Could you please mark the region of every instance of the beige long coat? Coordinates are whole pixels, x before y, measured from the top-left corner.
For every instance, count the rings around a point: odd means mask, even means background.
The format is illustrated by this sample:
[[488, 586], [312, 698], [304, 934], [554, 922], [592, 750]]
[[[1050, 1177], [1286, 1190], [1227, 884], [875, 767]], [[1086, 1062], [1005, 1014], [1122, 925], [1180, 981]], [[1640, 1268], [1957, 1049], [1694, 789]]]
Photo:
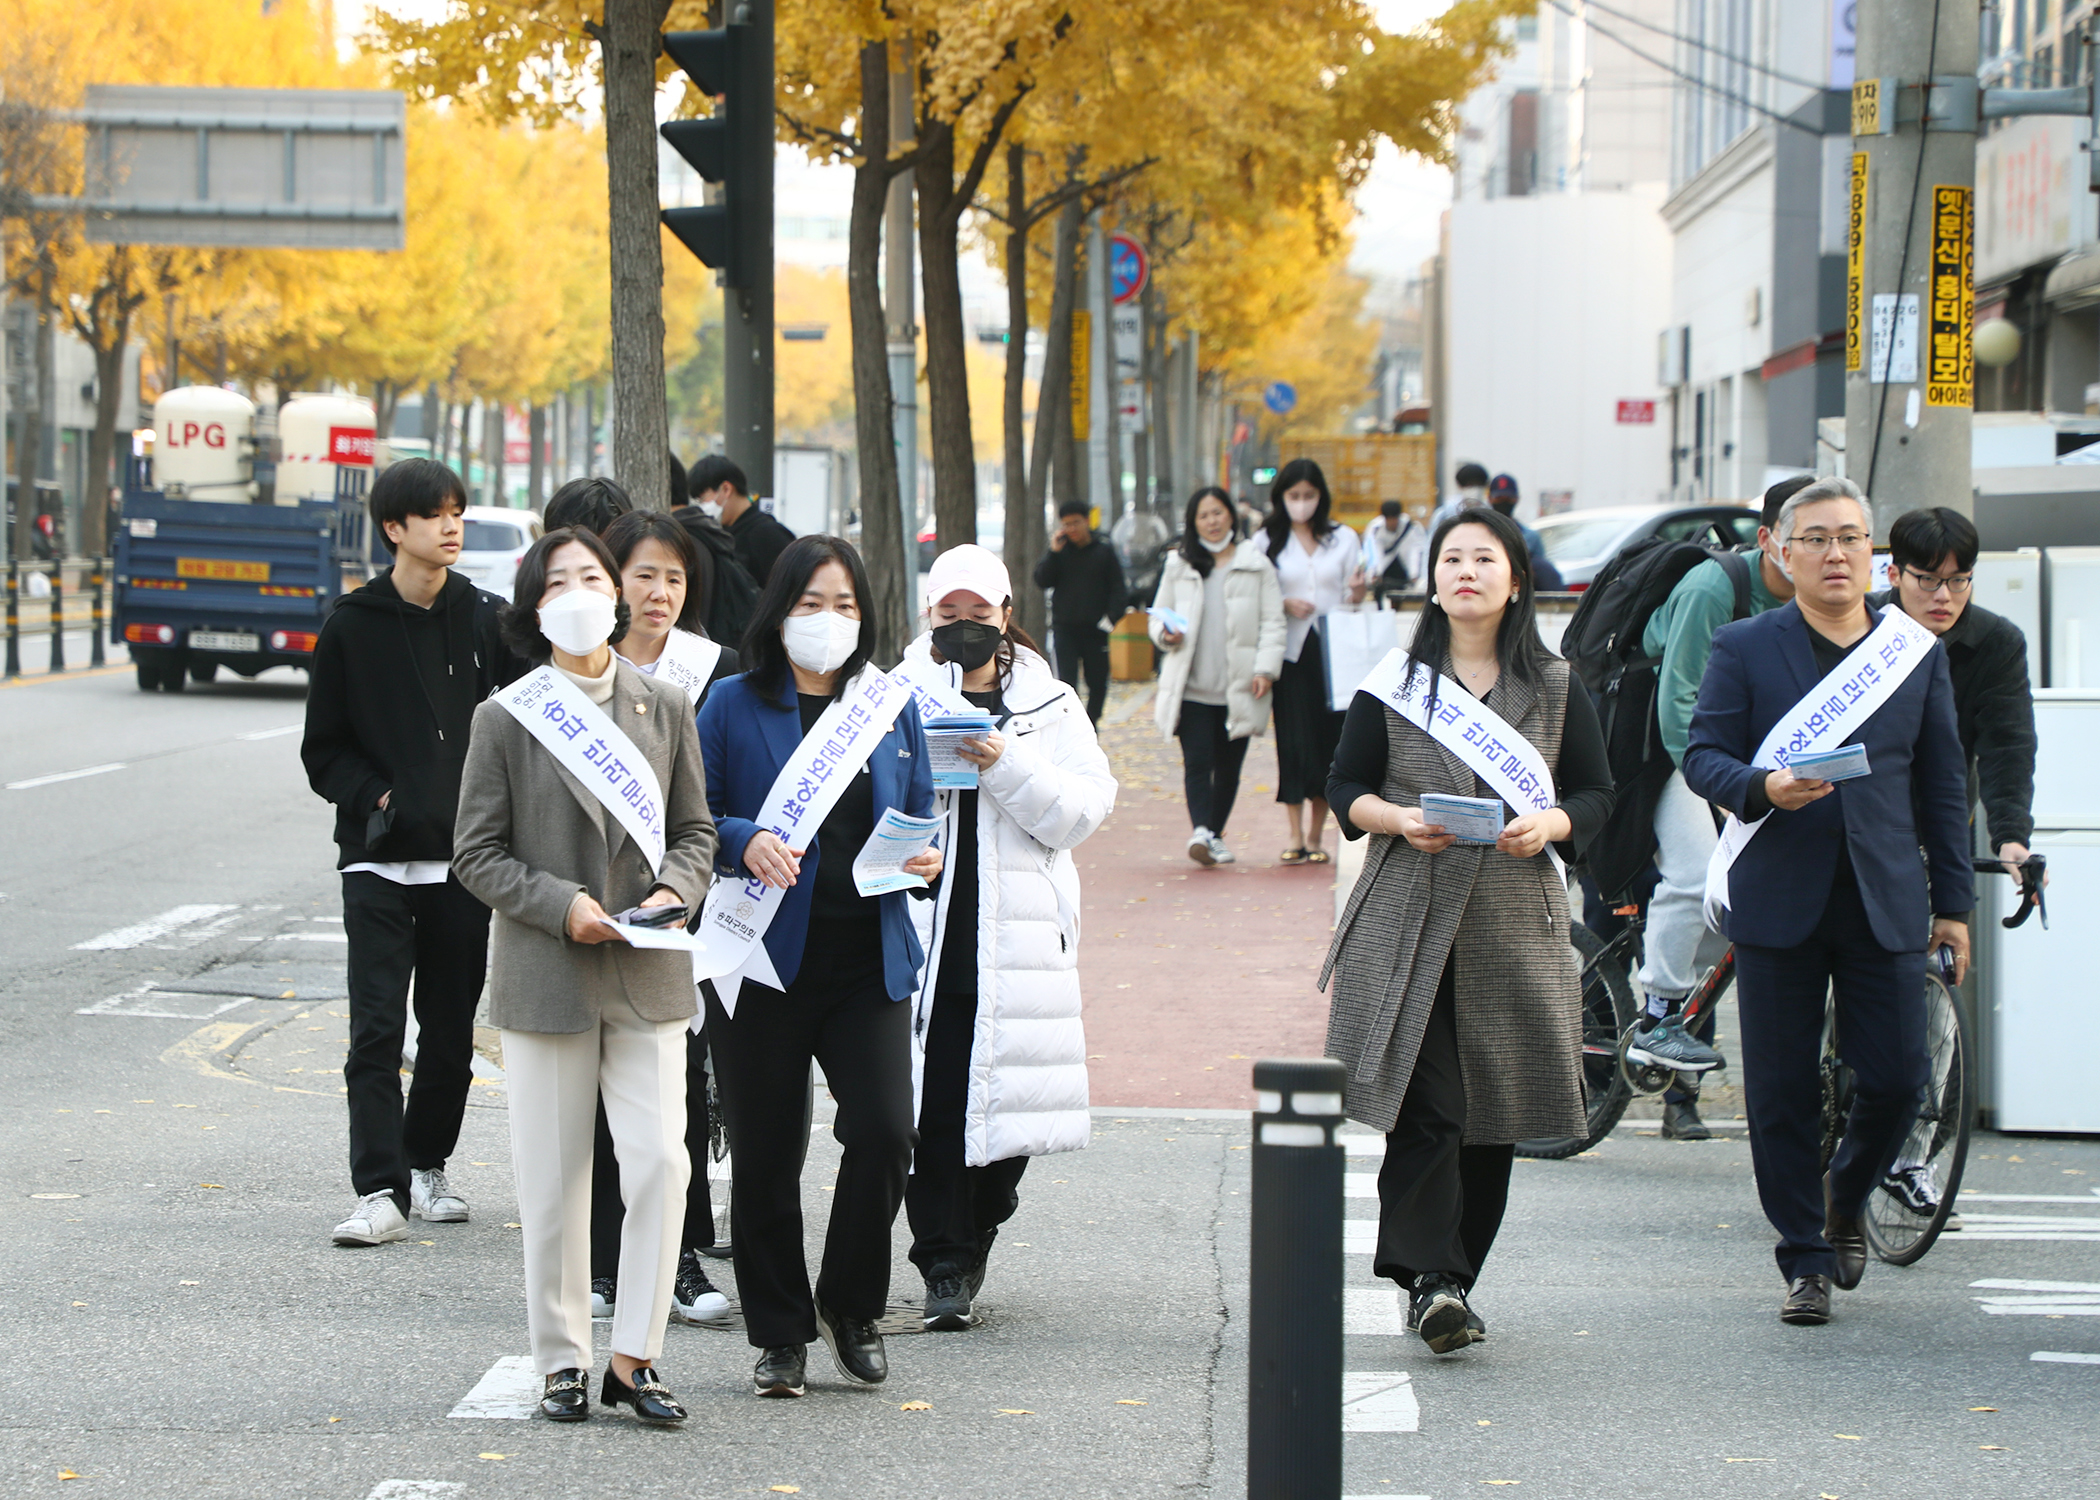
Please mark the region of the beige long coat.
[[453, 870], [464, 887], [492, 909], [491, 1020], [499, 1029], [578, 1034], [599, 1024], [599, 997], [620, 986], [641, 1017], [658, 1022], [692, 1018], [696, 1009], [691, 959], [684, 951], [638, 950], [623, 943], [579, 944], [567, 937], [567, 912], [578, 890], [587, 891], [610, 914], [635, 906], [657, 885], [669, 886], [692, 908], [708, 891], [716, 844], [692, 710], [683, 691], [620, 662], [606, 712], [652, 766], [666, 801], [666, 848], [661, 870], [654, 873], [623, 825], [498, 702], [488, 700], [475, 709], [456, 822]]
[[[1472, 1145], [1582, 1134], [1585, 1116], [1580, 1070], [1580, 974], [1570, 945], [1567, 894], [1545, 853], [1522, 861], [1488, 848], [1455, 846], [1431, 856], [1395, 836], [1372, 834], [1364, 868], [1337, 927], [1320, 984], [1334, 980], [1326, 1053], [1346, 1065], [1348, 1116], [1383, 1132], [1394, 1128], [1447, 959], [1455, 966], [1456, 1027], [1467, 1106], [1463, 1140]], [[1416, 806], [1424, 792], [1469, 796], [1494, 795], [1462, 761], [1389, 707], [1385, 709], [1389, 756], [1381, 796], [1396, 805]], [[1570, 678], [1566, 663], [1553, 659], [1537, 691], [1505, 672], [1485, 702], [1536, 747], [1549, 768], [1558, 762]]]

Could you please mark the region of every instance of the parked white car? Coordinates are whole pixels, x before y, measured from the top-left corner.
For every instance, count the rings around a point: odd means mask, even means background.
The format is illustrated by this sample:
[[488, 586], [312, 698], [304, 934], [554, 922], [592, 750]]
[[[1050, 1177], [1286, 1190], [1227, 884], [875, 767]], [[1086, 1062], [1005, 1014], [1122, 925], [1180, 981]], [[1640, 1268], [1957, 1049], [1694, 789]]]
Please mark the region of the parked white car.
[[481, 589], [509, 599], [518, 565], [533, 542], [543, 534], [542, 518], [536, 511], [471, 505], [464, 511], [465, 533], [461, 552], [455, 567]]

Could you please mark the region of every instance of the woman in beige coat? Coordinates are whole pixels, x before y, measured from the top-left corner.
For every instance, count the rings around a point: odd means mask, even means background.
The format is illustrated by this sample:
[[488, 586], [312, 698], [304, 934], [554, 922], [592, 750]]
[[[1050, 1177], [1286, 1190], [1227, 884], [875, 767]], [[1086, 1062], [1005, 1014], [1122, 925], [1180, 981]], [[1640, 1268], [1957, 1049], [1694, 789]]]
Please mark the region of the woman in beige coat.
[[1165, 559], [1149, 626], [1151, 637], [1164, 654], [1155, 699], [1155, 720], [1164, 736], [1181, 739], [1185, 790], [1192, 826], [1187, 852], [1200, 865], [1231, 863], [1234, 858], [1223, 838], [1250, 738], [1266, 730], [1270, 715], [1270, 690], [1281, 668], [1288, 632], [1277, 574], [1258, 547], [1240, 543], [1229, 495], [1215, 485], [1198, 491], [1188, 503], [1181, 545]]
[[[631, 947], [609, 914], [672, 908], [679, 918], [706, 894], [716, 845], [694, 722], [684, 691], [618, 661], [611, 649], [625, 626], [613, 558], [595, 534], [562, 528], [543, 537], [521, 560], [503, 628], [514, 651], [541, 667], [477, 708], [462, 780], [453, 868], [463, 886], [493, 910], [491, 1018], [503, 1037], [533, 1356], [544, 1383], [542, 1413], [560, 1422], [589, 1416], [588, 1368], [592, 1362], [589, 1237], [595, 1113], [601, 1092], [614, 1139], [626, 1208], [620, 1257], [620, 1289], [601, 1403], [629, 1405], [645, 1423], [678, 1423], [687, 1415], [655, 1372], [671, 1297], [685, 1193], [686, 1024], [697, 1009], [689, 954]], [[633, 758], [647, 764], [661, 798], [662, 852], [654, 867], [627, 821], [585, 783], [638, 783]], [[573, 770], [504, 701], [535, 693], [534, 724], [578, 725]]]

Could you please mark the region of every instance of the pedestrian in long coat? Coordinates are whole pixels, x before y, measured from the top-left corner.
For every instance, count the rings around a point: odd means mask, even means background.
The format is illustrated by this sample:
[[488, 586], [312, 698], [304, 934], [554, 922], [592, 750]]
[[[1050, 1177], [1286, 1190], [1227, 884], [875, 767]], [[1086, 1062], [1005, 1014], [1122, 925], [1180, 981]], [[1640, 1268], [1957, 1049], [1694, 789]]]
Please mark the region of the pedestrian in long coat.
[[1408, 1324], [1438, 1353], [1452, 1353], [1486, 1336], [1467, 1299], [1501, 1223], [1516, 1140], [1581, 1133], [1585, 1115], [1580, 1068], [1580, 981], [1571, 943], [1566, 883], [1547, 846], [1569, 859], [1610, 813], [1613, 785], [1593, 706], [1564, 663], [1537, 636], [1527, 553], [1514, 524], [1490, 511], [1449, 518], [1432, 539], [1433, 587], [1406, 658], [1438, 674], [1438, 694], [1471, 694], [1530, 742], [1554, 780], [1556, 805], [1508, 819], [1495, 845], [1461, 845], [1420, 811], [1424, 793], [1497, 798], [1498, 790], [1431, 735], [1368, 692], [1352, 700], [1328, 786], [1345, 837], [1373, 837], [1320, 980], [1334, 979], [1327, 1052], [1348, 1068], [1348, 1115], [1387, 1133], [1374, 1273], [1395, 1280], [1409, 1296]]

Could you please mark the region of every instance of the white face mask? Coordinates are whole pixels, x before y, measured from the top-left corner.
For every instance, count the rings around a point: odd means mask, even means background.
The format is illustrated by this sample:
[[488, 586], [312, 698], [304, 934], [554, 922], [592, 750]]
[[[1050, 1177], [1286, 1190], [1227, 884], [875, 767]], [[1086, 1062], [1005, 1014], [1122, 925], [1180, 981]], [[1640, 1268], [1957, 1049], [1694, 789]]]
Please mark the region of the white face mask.
[[591, 588], [573, 588], [540, 608], [538, 615], [541, 632], [556, 647], [572, 656], [587, 657], [607, 642], [616, 624], [616, 607], [613, 599]]
[[1310, 522], [1318, 509], [1318, 498], [1308, 500], [1300, 499], [1286, 499], [1285, 504], [1288, 515], [1293, 523], [1301, 524]]
[[1234, 545], [1234, 537], [1229, 534], [1218, 540], [1214, 541], [1199, 534], [1198, 539], [1202, 546], [1211, 554], [1219, 554], [1226, 550]]
[[1460, 489], [1461, 508], [1478, 507], [1484, 505], [1486, 500], [1486, 493], [1483, 487], [1468, 486]]
[[791, 616], [782, 622], [781, 632], [787, 654], [795, 665], [812, 674], [827, 674], [838, 670], [856, 650], [860, 640], [861, 622], [836, 611], [825, 611], [813, 615]]
[[718, 501], [701, 501], [698, 508], [707, 516], [712, 519], [719, 520], [722, 514], [722, 508]]

